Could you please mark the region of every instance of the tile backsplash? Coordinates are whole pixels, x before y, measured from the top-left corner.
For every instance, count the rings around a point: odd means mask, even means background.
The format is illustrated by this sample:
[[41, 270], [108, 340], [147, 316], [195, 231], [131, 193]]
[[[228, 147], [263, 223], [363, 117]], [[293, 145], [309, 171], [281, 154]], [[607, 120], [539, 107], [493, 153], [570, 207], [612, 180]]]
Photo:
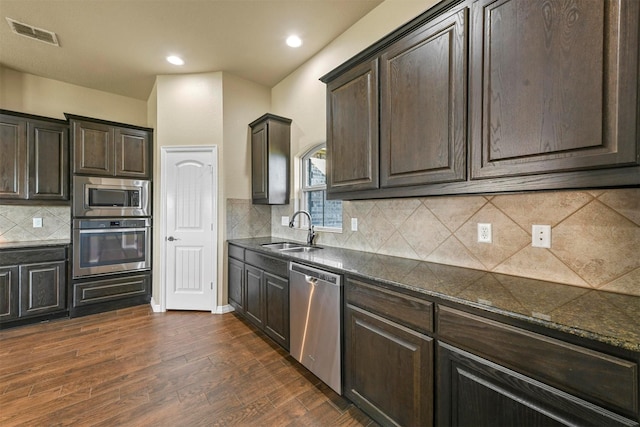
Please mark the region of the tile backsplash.
[[[640, 295], [640, 189], [615, 189], [609, 190], [545, 192], [507, 195], [438, 197], [353, 201], [343, 203], [343, 233], [319, 232], [317, 243], [321, 244], [471, 268], [628, 294]], [[301, 230], [292, 230], [280, 224], [280, 216], [291, 216], [294, 207], [290, 206], [273, 206], [271, 216], [271, 236], [304, 241], [307, 232]], [[552, 225], [551, 249], [531, 247], [531, 228], [533, 224]], [[477, 223], [492, 223], [493, 243], [477, 243]], [[358, 232], [350, 231], [351, 218], [358, 218]], [[262, 235], [268, 235], [265, 229], [261, 229]]]
[[[70, 239], [70, 233], [71, 209], [67, 206], [29, 206], [7, 205], [0, 205], [0, 242], [21, 242], [28, 241]], [[42, 218], [42, 228], [33, 228], [33, 218]]]
[[253, 205], [251, 200], [241, 199], [227, 199], [226, 210], [226, 225], [227, 239], [262, 237], [271, 236], [271, 207], [267, 205]]

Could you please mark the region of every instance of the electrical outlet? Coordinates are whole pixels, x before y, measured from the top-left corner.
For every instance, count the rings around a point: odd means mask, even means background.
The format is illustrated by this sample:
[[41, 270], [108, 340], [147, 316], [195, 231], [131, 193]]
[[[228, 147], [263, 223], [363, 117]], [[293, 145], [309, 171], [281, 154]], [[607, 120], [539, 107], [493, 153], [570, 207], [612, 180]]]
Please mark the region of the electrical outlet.
[[358, 219], [356, 218], [351, 218], [351, 231], [358, 231]]
[[38, 217], [35, 217], [31, 220], [33, 220], [33, 228], [42, 228], [43, 226], [43, 222], [42, 218]]
[[281, 216], [281, 225], [284, 226], [288, 226], [289, 224], [289, 217], [287, 216]]
[[551, 225], [532, 225], [532, 247], [551, 248]]
[[480, 243], [492, 243], [492, 231], [491, 224], [489, 223], [478, 223], [477, 227], [478, 233], [478, 237], [477, 241]]

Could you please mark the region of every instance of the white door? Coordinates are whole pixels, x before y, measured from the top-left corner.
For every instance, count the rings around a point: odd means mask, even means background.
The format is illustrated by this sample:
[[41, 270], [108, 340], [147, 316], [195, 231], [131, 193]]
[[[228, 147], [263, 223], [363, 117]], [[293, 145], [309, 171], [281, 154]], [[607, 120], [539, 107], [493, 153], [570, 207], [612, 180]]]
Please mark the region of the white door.
[[164, 284], [166, 300], [166, 309], [213, 311], [216, 305], [216, 266], [217, 262], [216, 247], [217, 153], [216, 147], [164, 147], [162, 151], [164, 228]]

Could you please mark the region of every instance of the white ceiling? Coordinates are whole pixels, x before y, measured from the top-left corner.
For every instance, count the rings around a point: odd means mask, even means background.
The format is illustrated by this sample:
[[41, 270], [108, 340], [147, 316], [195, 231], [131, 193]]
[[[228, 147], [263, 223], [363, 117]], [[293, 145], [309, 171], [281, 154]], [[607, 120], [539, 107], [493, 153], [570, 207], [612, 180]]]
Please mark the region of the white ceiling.
[[[147, 100], [157, 75], [166, 74], [224, 71], [269, 87], [273, 86], [293, 71], [380, 3], [383, 0], [0, 0], [0, 62], [3, 66], [23, 72], [143, 100]], [[14, 34], [6, 21], [5, 17], [56, 33], [61, 47], [56, 47]], [[285, 45], [285, 38], [292, 33], [301, 35], [304, 45], [294, 50]], [[169, 54], [181, 55], [187, 64], [178, 68], [164, 61]]]

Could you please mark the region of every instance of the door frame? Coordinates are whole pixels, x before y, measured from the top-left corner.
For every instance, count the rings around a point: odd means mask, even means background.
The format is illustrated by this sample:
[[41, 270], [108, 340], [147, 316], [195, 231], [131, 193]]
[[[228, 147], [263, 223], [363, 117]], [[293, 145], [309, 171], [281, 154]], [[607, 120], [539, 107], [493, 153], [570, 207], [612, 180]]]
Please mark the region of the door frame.
[[161, 196], [160, 200], [161, 204], [161, 222], [160, 226], [161, 258], [160, 263], [162, 267], [160, 271], [161, 297], [161, 311], [166, 313], [167, 277], [166, 264], [167, 251], [167, 247], [164, 243], [167, 236], [166, 230], [167, 204], [167, 154], [179, 152], [198, 153], [211, 153], [213, 158], [212, 163], [213, 170], [212, 177], [212, 188], [213, 192], [211, 209], [213, 226], [211, 246], [212, 247], [213, 269], [213, 283], [211, 313], [217, 313], [218, 291], [218, 250], [217, 246], [218, 234], [218, 174], [219, 170], [218, 165], [218, 148], [216, 144], [209, 146], [161, 146]]

